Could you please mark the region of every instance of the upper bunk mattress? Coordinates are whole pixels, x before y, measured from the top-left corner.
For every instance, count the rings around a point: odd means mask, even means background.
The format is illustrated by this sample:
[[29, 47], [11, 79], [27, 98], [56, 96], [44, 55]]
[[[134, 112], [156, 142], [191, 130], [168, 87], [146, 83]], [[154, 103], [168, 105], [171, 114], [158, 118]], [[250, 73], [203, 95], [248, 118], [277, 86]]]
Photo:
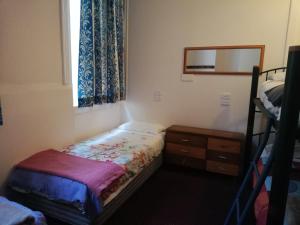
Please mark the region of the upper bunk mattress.
[[283, 94], [284, 86], [284, 82], [282, 81], [272, 80], [268, 80], [264, 82], [263, 82], [260, 88], [259, 92], [259, 96], [266, 109], [272, 113], [274, 115], [275, 115], [278, 120], [280, 119], [281, 107], [281, 102]]
[[[284, 91], [284, 85], [285, 85], [284, 81], [280, 80], [268, 80], [264, 82], [261, 84], [259, 92], [259, 97], [263, 104], [266, 109], [274, 115], [277, 119], [278, 120], [280, 120], [281, 111], [281, 107]], [[299, 118], [299, 127], [300, 125], [300, 116]]]

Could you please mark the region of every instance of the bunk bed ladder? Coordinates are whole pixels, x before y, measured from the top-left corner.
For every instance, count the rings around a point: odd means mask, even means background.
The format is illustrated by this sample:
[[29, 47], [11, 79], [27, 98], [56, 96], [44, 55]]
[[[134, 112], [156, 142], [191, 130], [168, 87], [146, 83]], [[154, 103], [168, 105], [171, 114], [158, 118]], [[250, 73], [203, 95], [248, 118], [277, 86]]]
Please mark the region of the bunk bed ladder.
[[[257, 167], [257, 163], [268, 141], [274, 121], [271, 117], [267, 120], [266, 130], [264, 133], [262, 141], [259, 146], [257, 151], [256, 151], [252, 160], [250, 163], [249, 168], [243, 180], [239, 190], [236, 195], [232, 205], [229, 211], [225, 220], [224, 225], [229, 225], [236, 214], [236, 224], [239, 225], [243, 224], [243, 223], [247, 217], [250, 210], [256, 198], [264, 184], [266, 178], [270, 172], [272, 163], [274, 158], [274, 151], [271, 151], [266, 163], [260, 175]], [[255, 186], [251, 192], [250, 196], [246, 202], [243, 208], [241, 202], [241, 197], [244, 192], [248, 186], [248, 185], [252, 179], [254, 173], [257, 181]]]

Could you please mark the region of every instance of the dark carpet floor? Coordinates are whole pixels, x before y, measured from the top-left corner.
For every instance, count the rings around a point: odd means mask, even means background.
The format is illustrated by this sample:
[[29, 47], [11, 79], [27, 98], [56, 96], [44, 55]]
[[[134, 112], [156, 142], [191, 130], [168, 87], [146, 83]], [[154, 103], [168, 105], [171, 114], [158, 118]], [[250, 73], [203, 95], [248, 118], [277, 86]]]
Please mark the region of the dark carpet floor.
[[151, 177], [135, 195], [121, 207], [105, 225], [222, 225], [226, 216], [227, 210], [231, 203], [234, 195], [237, 189], [237, 183], [235, 179], [231, 177], [196, 171], [187, 170], [180, 168], [162, 167], [155, 175]]
[[[163, 166], [107, 221], [105, 225], [222, 225], [229, 207], [238, 188], [238, 183], [236, 178], [221, 175], [198, 171], [185, 169], [178, 167]], [[54, 222], [50, 222], [50, 225], [59, 225]]]

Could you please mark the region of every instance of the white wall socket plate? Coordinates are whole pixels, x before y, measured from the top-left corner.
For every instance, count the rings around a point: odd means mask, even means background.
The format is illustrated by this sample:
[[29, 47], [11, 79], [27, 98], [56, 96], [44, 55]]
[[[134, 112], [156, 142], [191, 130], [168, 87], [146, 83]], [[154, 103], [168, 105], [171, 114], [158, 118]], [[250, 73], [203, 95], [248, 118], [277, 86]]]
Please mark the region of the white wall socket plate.
[[226, 93], [222, 93], [220, 96], [220, 105], [224, 107], [227, 107], [231, 105], [231, 93], [225, 92]]
[[154, 91], [153, 94], [153, 101], [156, 102], [160, 102], [161, 100], [162, 95], [160, 91]]

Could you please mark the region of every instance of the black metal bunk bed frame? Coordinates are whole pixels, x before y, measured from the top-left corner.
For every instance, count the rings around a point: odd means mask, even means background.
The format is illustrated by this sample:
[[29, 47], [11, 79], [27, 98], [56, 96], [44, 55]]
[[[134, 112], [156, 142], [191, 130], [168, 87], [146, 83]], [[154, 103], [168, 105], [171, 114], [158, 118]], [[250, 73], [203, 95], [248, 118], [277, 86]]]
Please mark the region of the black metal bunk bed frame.
[[[252, 145], [252, 138], [255, 136], [259, 136], [259, 145], [261, 140], [261, 136], [265, 133], [261, 132], [253, 134], [255, 117], [255, 113], [262, 113], [268, 117], [266, 118], [270, 118], [274, 119], [275, 124], [273, 125], [278, 128], [278, 124], [274, 115], [267, 110], [266, 109], [263, 105], [261, 101], [257, 98], [257, 94], [258, 86], [259, 76], [264, 75], [266, 76], [265, 81], [269, 80], [269, 77], [270, 73], [275, 73], [275, 74], [279, 71], [286, 71], [287, 67], [280, 67], [268, 70], [261, 72], [259, 67], [255, 67], [253, 68], [252, 79], [250, 97], [249, 106], [248, 121], [247, 126], [246, 145], [246, 149], [251, 149]], [[246, 165], [250, 158], [251, 151], [247, 151], [245, 156], [246, 162], [245, 161]], [[260, 110], [258, 111], [256, 110], [256, 106]], [[271, 131], [272, 134], [275, 131]]]
[[[269, 200], [269, 208], [267, 221], [267, 225], [282, 225], [284, 221], [286, 204], [288, 192], [289, 177], [294, 150], [295, 140], [300, 138], [300, 131], [298, 124], [300, 105], [300, 46], [294, 46], [289, 49], [288, 65], [287, 68], [283, 67], [261, 72], [259, 67], [254, 67], [251, 88], [248, 121], [246, 143], [245, 165], [249, 165], [249, 169], [245, 176], [240, 189], [230, 209], [224, 224], [227, 225], [232, 221], [234, 213], [236, 211], [236, 223], [240, 225], [244, 224], [249, 213], [263, 185], [266, 178], [272, 167], [272, 183], [271, 192]], [[266, 80], [270, 72], [275, 73], [279, 70], [286, 70], [286, 74], [285, 87], [282, 104], [280, 121], [264, 107], [262, 103], [257, 97], [258, 82], [260, 74], [266, 74]], [[272, 132], [272, 126], [275, 130], [276, 136], [274, 144], [266, 166], [260, 175], [257, 169], [256, 164], [260, 156], [268, 141], [270, 133]], [[251, 177], [253, 171], [258, 180], [247, 201], [243, 209], [240, 204], [240, 197]], [[262, 133], [253, 134], [255, 115], [256, 112], [260, 112], [266, 116], [268, 121], [266, 131]], [[260, 143], [252, 161], [250, 159], [252, 148], [252, 138], [256, 135], [263, 135], [263, 141]], [[260, 111], [256, 111], [257, 106]]]

